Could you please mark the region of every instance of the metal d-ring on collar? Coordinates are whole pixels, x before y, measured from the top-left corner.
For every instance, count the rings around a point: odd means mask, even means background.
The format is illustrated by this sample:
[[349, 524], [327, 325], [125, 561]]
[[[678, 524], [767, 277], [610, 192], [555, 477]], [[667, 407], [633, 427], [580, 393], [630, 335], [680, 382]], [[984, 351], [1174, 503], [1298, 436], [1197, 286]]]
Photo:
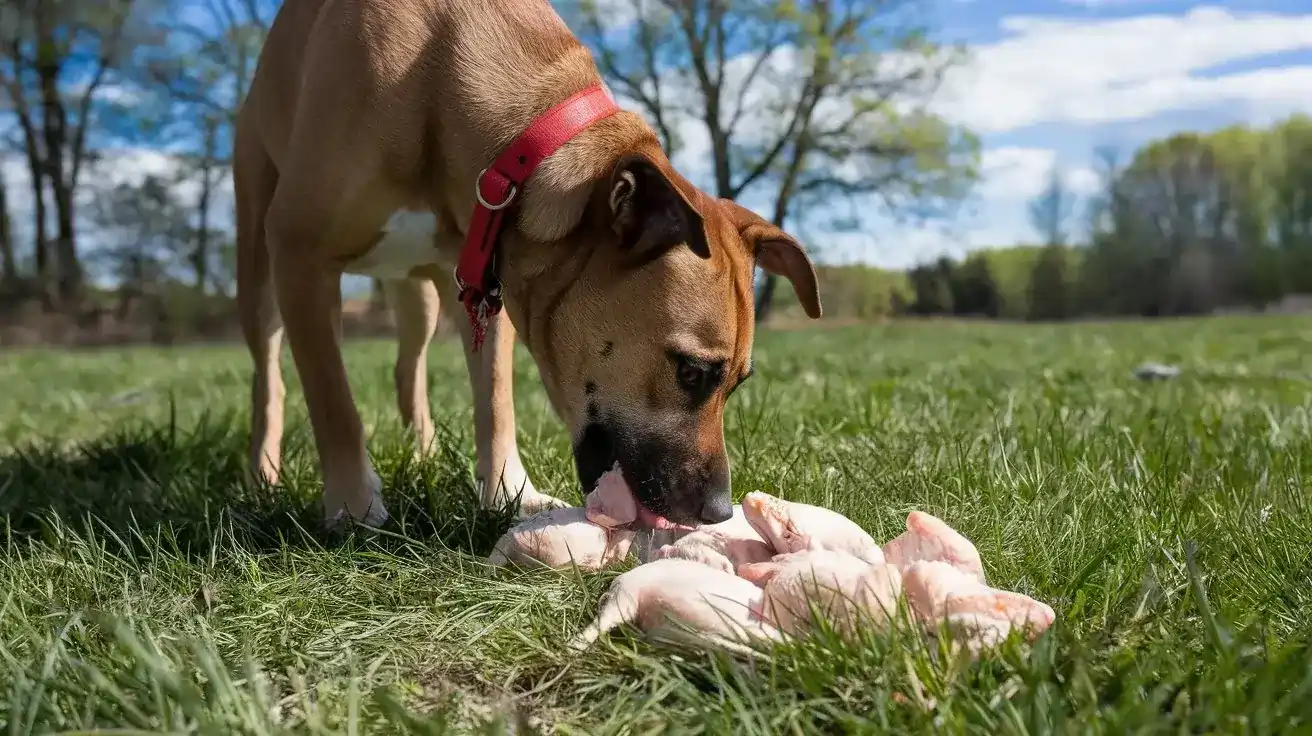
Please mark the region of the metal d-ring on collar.
[[476, 178], [475, 187], [475, 195], [479, 204], [490, 211], [497, 211], [502, 210], [509, 206], [514, 200], [518, 193], [517, 187], [514, 183], [510, 183], [510, 189], [504, 201], [499, 204], [494, 205], [487, 202], [481, 194], [481, 186], [483, 178], [490, 169], [490, 167], [483, 169]]
[[[452, 275], [460, 293], [465, 291], [470, 287], [458, 274], [459, 265], [452, 268]], [[495, 299], [500, 297], [501, 289], [499, 284], [493, 284], [488, 290], [487, 296]]]

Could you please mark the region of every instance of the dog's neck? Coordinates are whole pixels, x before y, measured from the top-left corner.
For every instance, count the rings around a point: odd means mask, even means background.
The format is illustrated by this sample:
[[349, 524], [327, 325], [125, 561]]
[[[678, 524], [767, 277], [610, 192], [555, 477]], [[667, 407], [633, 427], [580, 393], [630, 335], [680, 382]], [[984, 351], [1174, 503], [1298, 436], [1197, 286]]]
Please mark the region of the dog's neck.
[[[575, 40], [548, 3], [522, 1], [508, 4], [483, 22], [490, 26], [468, 29], [469, 38], [483, 37], [500, 28], [496, 44], [470, 44], [452, 55], [452, 74], [460, 83], [454, 87], [458, 105], [453, 107], [450, 99], [435, 101], [432, 113], [438, 127], [464, 131], [475, 145], [460, 147], [452, 170], [472, 174], [488, 165], [548, 111], [572, 95], [602, 82], [588, 49]], [[596, 181], [608, 178], [620, 156], [636, 149], [659, 145], [653, 131], [638, 114], [624, 110], [591, 124], [547, 158], [528, 179], [512, 224], [527, 239], [547, 244], [562, 239], [579, 224]], [[506, 74], [505, 69], [532, 69], [529, 75]], [[544, 62], [539, 51], [556, 47], [550, 59]], [[458, 21], [473, 23], [471, 19], [461, 17]]]
[[658, 141], [649, 126], [635, 113], [622, 111], [591, 125], [546, 160], [530, 179], [513, 226], [528, 240], [546, 244], [564, 239], [580, 226], [585, 212], [599, 190], [608, 186], [617, 163], [626, 154], [642, 151], [663, 157]]

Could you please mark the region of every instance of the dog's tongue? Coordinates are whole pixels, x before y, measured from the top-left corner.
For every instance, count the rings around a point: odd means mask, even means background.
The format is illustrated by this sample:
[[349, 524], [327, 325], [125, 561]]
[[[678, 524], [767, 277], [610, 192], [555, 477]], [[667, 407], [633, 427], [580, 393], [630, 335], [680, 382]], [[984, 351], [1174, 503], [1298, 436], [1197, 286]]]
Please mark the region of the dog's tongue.
[[643, 528], [647, 528], [659, 530], [684, 529], [690, 529], [690, 527], [673, 522], [664, 517], [649, 510], [639, 502], [637, 504], [637, 518], [634, 525]]

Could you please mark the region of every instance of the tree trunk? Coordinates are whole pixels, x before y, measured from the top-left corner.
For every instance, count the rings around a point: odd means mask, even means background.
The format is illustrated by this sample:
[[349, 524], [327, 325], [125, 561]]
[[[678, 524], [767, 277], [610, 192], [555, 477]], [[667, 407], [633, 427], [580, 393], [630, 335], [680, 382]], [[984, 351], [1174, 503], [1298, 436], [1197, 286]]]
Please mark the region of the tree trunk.
[[45, 194], [45, 171], [38, 144], [37, 133], [22, 96], [17, 96], [14, 101], [23, 135], [24, 151], [28, 167], [30, 185], [33, 201], [33, 240], [36, 287], [45, 309], [52, 310], [56, 304], [51, 288], [52, 279], [47, 228], [47, 214]]
[[198, 295], [204, 295], [208, 281], [209, 243], [209, 215], [212, 190], [211, 169], [207, 166], [202, 174], [202, 183], [198, 206], [198, 226], [196, 237], [195, 249], [192, 255], [192, 263], [194, 271], [194, 288]]
[[[776, 226], [782, 228], [787, 217], [788, 212], [806, 156], [809, 151], [808, 142], [808, 130], [804, 129], [794, 145], [793, 155], [784, 174], [776, 200], [771, 222]], [[755, 313], [756, 325], [763, 325], [769, 317], [773, 306], [773, 299], [777, 286], [777, 275], [765, 272], [765, 280], [756, 296]], [[813, 107], [807, 111], [808, 117], [813, 113]]]
[[58, 230], [56, 242], [56, 253], [59, 269], [58, 290], [61, 306], [65, 311], [76, 310], [82, 297], [83, 275], [76, 251], [75, 236], [75, 219], [72, 193], [65, 184], [55, 184], [55, 194]]
[[81, 295], [82, 273], [76, 250], [74, 202], [71, 182], [65, 166], [65, 153], [68, 142], [68, 122], [59, 84], [62, 64], [53, 27], [42, 13], [37, 17], [38, 53], [36, 69], [40, 83], [43, 110], [42, 121], [46, 158], [46, 171], [55, 202], [57, 227], [55, 256], [57, 268], [57, 288], [61, 309], [76, 309]]
[[198, 226], [195, 249], [192, 255], [196, 292], [200, 295], [204, 295], [209, 278], [209, 218], [214, 186], [215, 152], [217, 141], [218, 121], [210, 117], [206, 122], [203, 158], [201, 164], [201, 189], [197, 206], [198, 210]]
[[756, 295], [755, 312], [757, 325], [764, 324], [768, 318], [772, 308], [773, 300], [777, 285], [777, 275], [770, 273], [765, 273], [763, 282]]
[[43, 305], [48, 310], [55, 309], [55, 300], [52, 288], [53, 282], [50, 258], [50, 247], [47, 230], [47, 212], [44, 182], [44, 173], [39, 159], [30, 159], [29, 164], [34, 207], [33, 213], [35, 261], [37, 286]]
[[0, 179], [0, 279], [4, 286], [13, 286], [18, 280], [18, 270], [12, 236], [12, 230], [9, 212], [6, 182]]

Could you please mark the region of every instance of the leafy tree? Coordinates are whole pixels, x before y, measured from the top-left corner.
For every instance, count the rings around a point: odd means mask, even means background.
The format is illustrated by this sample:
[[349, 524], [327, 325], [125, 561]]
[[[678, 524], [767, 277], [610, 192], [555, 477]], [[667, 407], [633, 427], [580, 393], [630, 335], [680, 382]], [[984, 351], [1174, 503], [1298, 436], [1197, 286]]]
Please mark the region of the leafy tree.
[[1272, 220], [1276, 246], [1281, 252], [1287, 288], [1300, 293], [1312, 293], [1312, 116], [1296, 115], [1274, 127], [1269, 133], [1267, 166], [1271, 169]]
[[949, 272], [951, 280], [951, 290], [953, 301], [953, 313], [958, 315], [981, 316], [995, 318], [999, 316], [1001, 309], [1001, 301], [996, 283], [993, 276], [988, 257], [980, 252], [968, 257], [960, 266]]
[[[929, 113], [926, 105], [946, 72], [962, 55], [929, 41], [927, 29], [906, 23], [912, 0], [574, 0], [562, 4], [565, 17], [592, 51], [610, 88], [645, 112], [670, 153], [692, 135], [706, 139], [713, 195], [762, 203], [774, 223], [797, 230], [816, 224], [817, 212], [832, 215], [835, 202], [874, 202], [895, 213], [924, 217], [941, 214], [962, 198], [975, 175], [977, 144], [973, 137]], [[757, 319], [767, 317], [777, 279], [767, 274], [758, 292]], [[861, 220], [859, 214], [823, 224], [850, 227]]]
[[950, 259], [940, 258], [936, 263], [917, 266], [909, 272], [909, 280], [914, 299], [911, 306], [912, 313], [923, 316], [953, 314], [953, 306], [952, 282], [954, 267]]
[[1051, 321], [1067, 319], [1072, 316], [1068, 288], [1067, 257], [1068, 249], [1063, 245], [1055, 243], [1044, 247], [1034, 264], [1029, 285], [1029, 307], [1028, 318], [1037, 321]]
[[1051, 168], [1047, 184], [1044, 189], [1029, 205], [1029, 215], [1031, 223], [1042, 239], [1044, 245], [1065, 245], [1069, 237], [1068, 228], [1075, 211], [1076, 199], [1067, 187], [1060, 167], [1055, 164]]
[[1103, 267], [1101, 288], [1119, 303], [1117, 312], [1153, 316], [1205, 312], [1226, 302], [1232, 290], [1227, 278], [1237, 267], [1241, 254], [1235, 234], [1236, 202], [1216, 152], [1204, 137], [1194, 134], [1179, 134], [1141, 148], [1129, 165], [1117, 173], [1109, 198], [1109, 229], [1095, 235], [1090, 265]]
[[154, 43], [138, 49], [134, 57], [134, 84], [153, 95], [154, 106], [137, 119], [137, 129], [157, 139], [161, 121], [185, 153], [179, 160], [185, 173], [183, 181], [194, 182], [196, 193], [192, 208], [196, 237], [187, 258], [195, 291], [204, 292], [213, 279], [213, 271], [221, 268], [214, 209], [218, 194], [231, 173], [231, 149], [237, 115], [254, 73], [257, 60], [279, 3], [273, 0], [165, 0], [165, 11], [151, 16]]
[[93, 218], [103, 243], [97, 254], [97, 259], [118, 283], [120, 319], [127, 319], [135, 306], [143, 300], [157, 299], [160, 287], [185, 260], [185, 251], [194, 235], [186, 206], [177, 199], [175, 186], [160, 177], [148, 176], [139, 184], [123, 184], [99, 193], [95, 200]]
[[1235, 292], [1234, 299], [1260, 308], [1279, 300], [1285, 291], [1284, 278], [1280, 266], [1281, 252], [1271, 236], [1276, 208], [1274, 181], [1277, 177], [1269, 156], [1272, 140], [1270, 133], [1245, 126], [1232, 126], [1215, 132], [1206, 138], [1216, 157], [1231, 203], [1231, 217], [1223, 227], [1237, 239], [1234, 271], [1229, 281]]

